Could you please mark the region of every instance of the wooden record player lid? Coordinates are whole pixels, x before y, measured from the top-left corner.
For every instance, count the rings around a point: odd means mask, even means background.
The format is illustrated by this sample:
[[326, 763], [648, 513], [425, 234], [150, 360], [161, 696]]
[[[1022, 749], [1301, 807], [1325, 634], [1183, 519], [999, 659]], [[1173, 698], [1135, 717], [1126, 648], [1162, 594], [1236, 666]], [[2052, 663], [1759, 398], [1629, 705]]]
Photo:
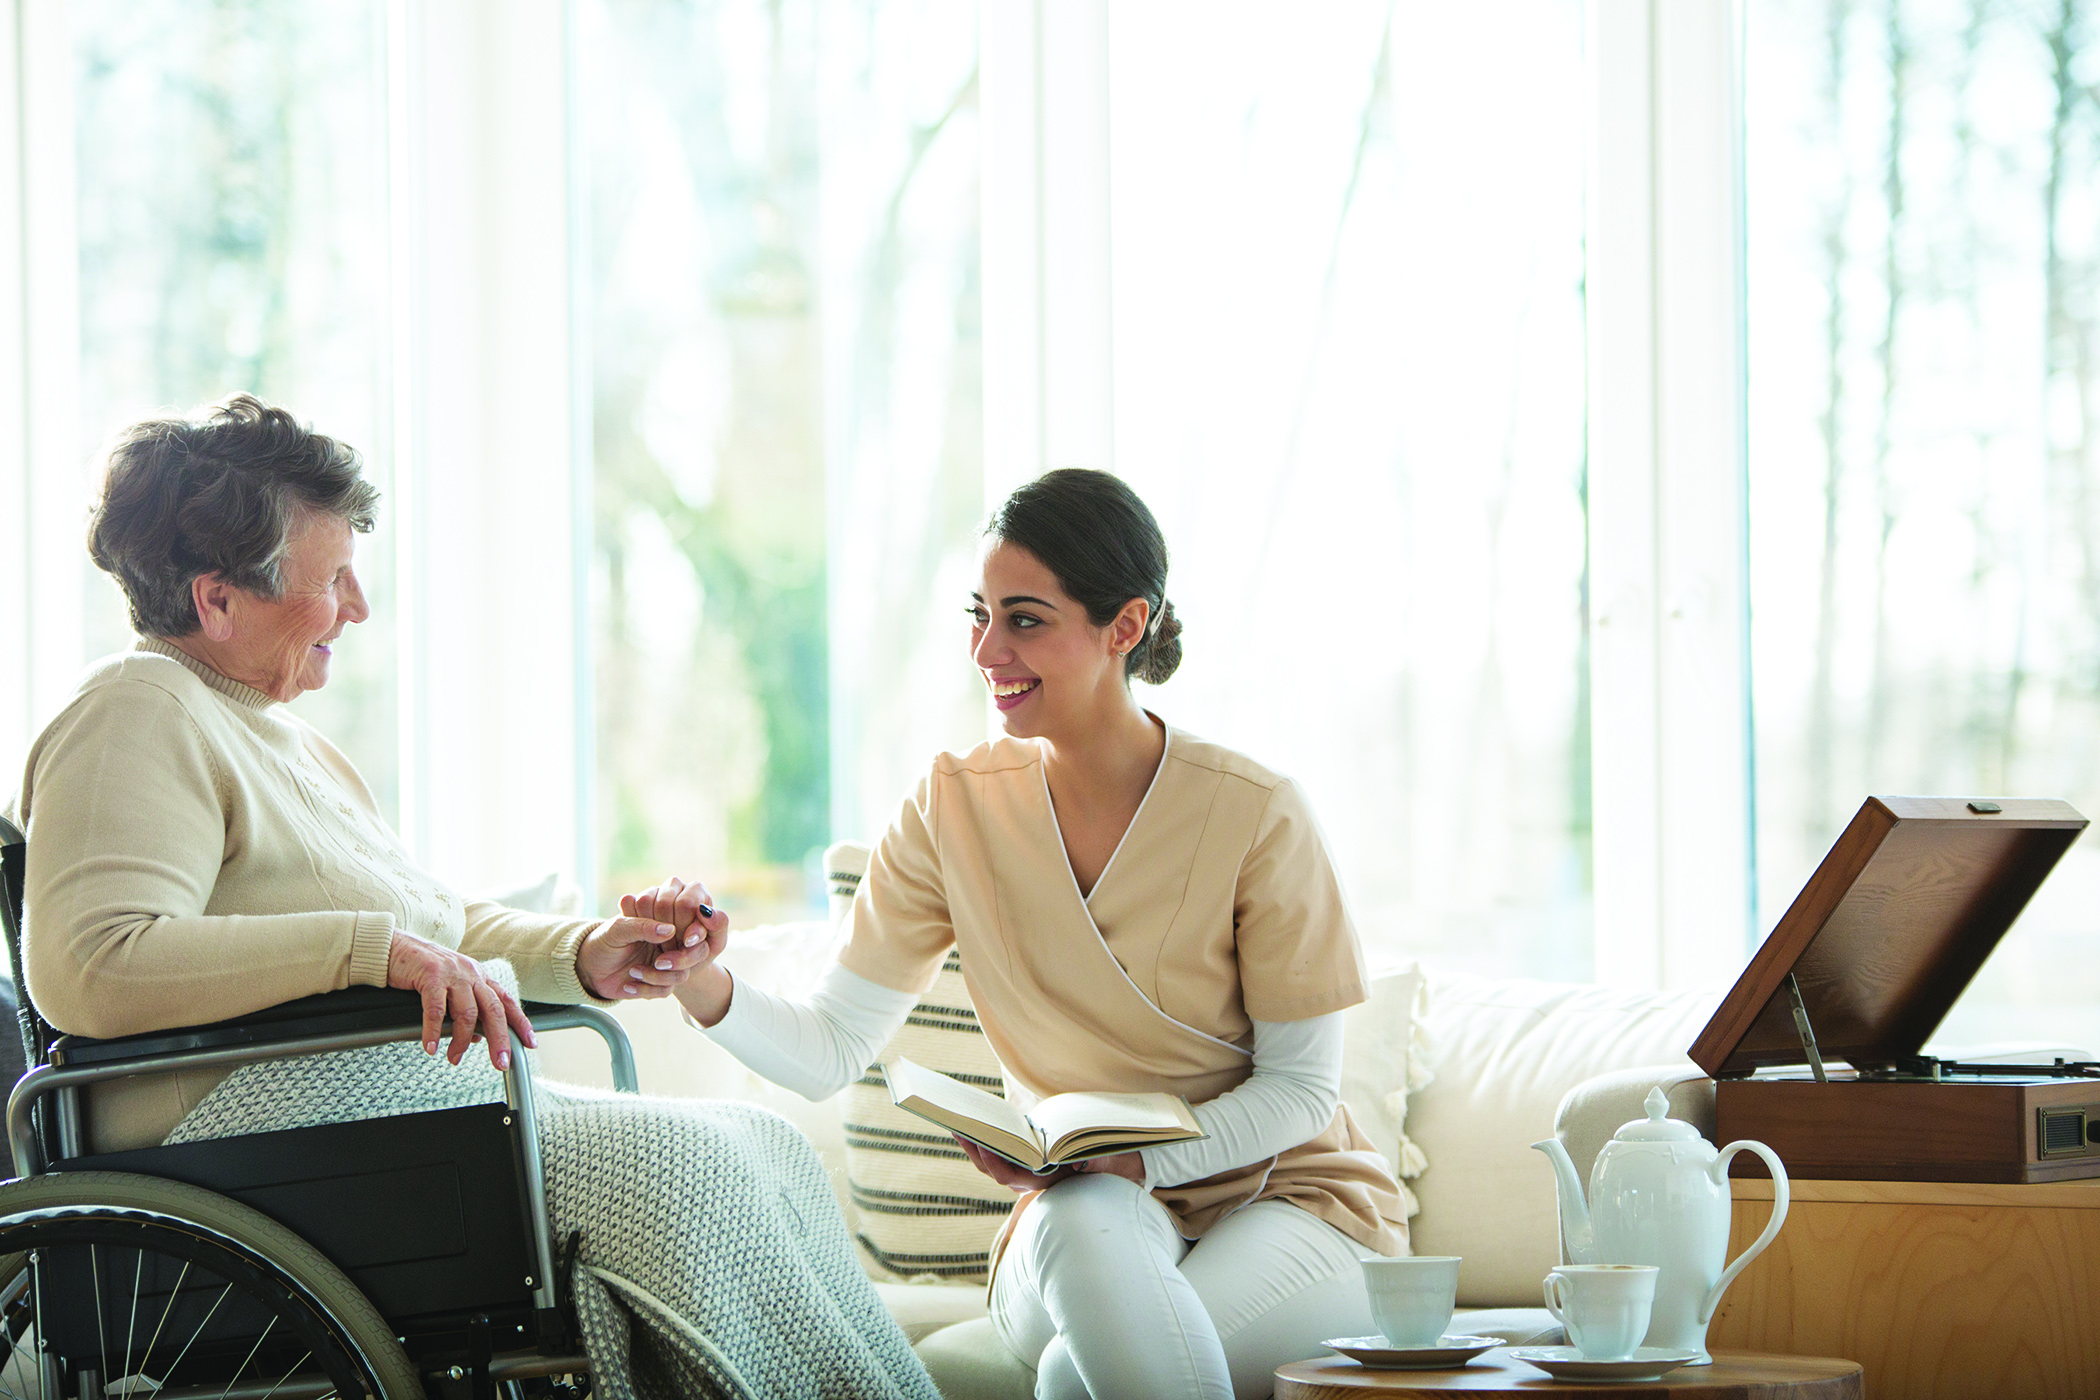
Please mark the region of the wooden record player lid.
[[1801, 1065], [1806, 1059], [1783, 983], [1794, 973], [1822, 1055], [1860, 1065], [1886, 1064], [1919, 1052], [2056, 863], [2089, 823], [2071, 805], [2051, 800], [1869, 797], [1691, 1046], [1690, 1057], [1711, 1076], [1738, 1077], [1762, 1067]]

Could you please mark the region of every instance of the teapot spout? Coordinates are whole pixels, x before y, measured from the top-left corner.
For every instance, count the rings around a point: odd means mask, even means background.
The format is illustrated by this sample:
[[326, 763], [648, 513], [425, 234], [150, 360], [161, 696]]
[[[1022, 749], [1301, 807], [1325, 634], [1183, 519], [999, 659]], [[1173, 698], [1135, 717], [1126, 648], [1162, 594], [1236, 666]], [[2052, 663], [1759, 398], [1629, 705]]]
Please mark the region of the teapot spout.
[[1593, 1264], [1598, 1262], [1591, 1219], [1573, 1163], [1561, 1142], [1555, 1137], [1531, 1144], [1533, 1149], [1542, 1152], [1552, 1164], [1558, 1184], [1561, 1230], [1570, 1261], [1577, 1264]]

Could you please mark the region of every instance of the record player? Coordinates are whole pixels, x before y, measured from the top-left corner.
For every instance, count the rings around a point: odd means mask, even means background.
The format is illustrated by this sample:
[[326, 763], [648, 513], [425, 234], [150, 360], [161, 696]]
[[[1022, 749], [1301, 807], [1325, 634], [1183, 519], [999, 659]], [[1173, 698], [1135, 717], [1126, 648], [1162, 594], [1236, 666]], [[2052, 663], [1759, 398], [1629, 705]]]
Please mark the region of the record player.
[[[2040, 1182], [2100, 1176], [2100, 1063], [1976, 1064], [1934, 1059], [1921, 1049], [2087, 821], [2066, 803], [2042, 800], [1876, 797], [1865, 802], [1691, 1047], [1690, 1057], [1715, 1079], [1718, 1140], [1755, 1139], [1772, 1146], [1795, 1177], [1929, 1181]], [[1751, 1153], [1736, 1156], [1735, 1174], [1764, 1175]]]

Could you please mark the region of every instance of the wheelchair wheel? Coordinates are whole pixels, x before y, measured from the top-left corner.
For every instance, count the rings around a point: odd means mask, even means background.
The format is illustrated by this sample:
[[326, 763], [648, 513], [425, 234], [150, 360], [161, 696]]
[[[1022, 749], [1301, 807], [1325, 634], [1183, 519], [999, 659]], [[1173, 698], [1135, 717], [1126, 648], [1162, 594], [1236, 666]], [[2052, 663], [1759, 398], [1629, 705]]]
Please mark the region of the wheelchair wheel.
[[417, 1374], [391, 1330], [358, 1289], [318, 1251], [264, 1214], [208, 1190], [158, 1178], [104, 1172], [60, 1172], [0, 1188], [0, 1400], [184, 1400], [190, 1396], [246, 1400], [423, 1400]]

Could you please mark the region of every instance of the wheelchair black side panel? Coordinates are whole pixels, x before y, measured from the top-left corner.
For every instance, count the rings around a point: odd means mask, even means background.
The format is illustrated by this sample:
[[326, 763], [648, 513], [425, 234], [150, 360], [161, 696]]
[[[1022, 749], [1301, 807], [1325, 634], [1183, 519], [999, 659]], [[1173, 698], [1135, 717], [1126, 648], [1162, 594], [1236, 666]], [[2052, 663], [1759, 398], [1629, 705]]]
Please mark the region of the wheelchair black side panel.
[[57, 1170], [108, 1170], [169, 1178], [219, 1192], [268, 1215], [312, 1244], [347, 1274], [400, 1335], [456, 1327], [478, 1312], [499, 1320], [530, 1318], [531, 1251], [514, 1138], [502, 1103], [81, 1157], [59, 1164]]

